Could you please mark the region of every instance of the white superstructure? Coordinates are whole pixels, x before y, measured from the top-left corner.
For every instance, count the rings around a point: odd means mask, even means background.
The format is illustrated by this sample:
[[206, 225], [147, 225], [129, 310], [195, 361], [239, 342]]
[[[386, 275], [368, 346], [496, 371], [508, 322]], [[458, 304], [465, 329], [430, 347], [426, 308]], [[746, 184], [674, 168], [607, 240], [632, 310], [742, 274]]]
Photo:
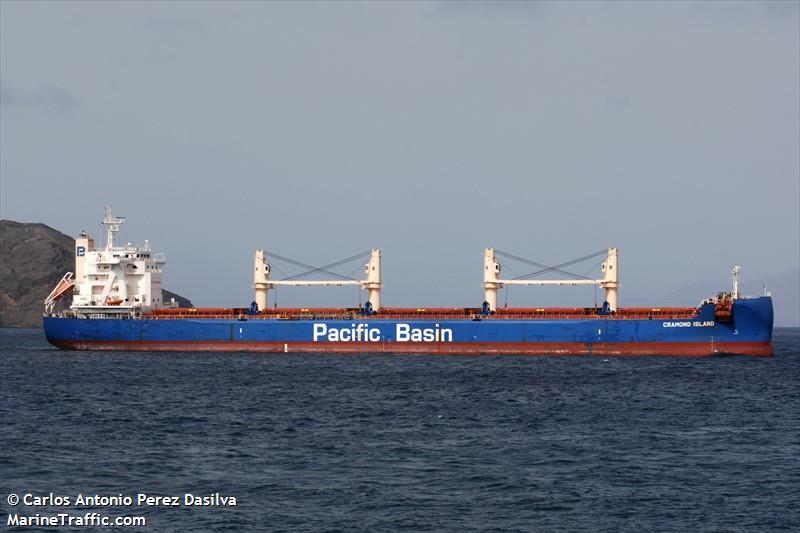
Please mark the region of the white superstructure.
[[142, 247], [129, 244], [119, 247], [115, 243], [115, 236], [124, 221], [124, 217], [114, 217], [109, 206], [101, 224], [106, 230], [106, 242], [103, 248], [96, 249], [92, 238], [85, 231], [75, 240], [75, 269], [74, 280], [66, 276], [45, 302], [47, 312], [52, 312], [55, 299], [65, 292], [64, 284], [71, 282], [73, 297], [71, 309], [80, 314], [98, 313], [129, 314], [162, 306], [161, 275], [165, 263], [164, 254], [154, 254], [147, 239]]

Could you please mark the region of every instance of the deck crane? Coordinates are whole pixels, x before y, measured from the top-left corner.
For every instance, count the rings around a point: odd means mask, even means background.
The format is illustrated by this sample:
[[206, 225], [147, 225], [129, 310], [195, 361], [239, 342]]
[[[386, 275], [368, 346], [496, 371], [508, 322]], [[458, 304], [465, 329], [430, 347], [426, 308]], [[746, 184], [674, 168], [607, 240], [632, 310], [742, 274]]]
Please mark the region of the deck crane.
[[[364, 308], [373, 311], [378, 311], [381, 306], [381, 253], [379, 249], [372, 249], [371, 251], [322, 267], [315, 267], [284, 258], [273, 253], [270, 255], [310, 269], [302, 274], [281, 280], [270, 279], [271, 267], [267, 260], [267, 253], [263, 250], [256, 250], [254, 258], [254, 276], [255, 302], [259, 310], [267, 309], [267, 299], [268, 290], [280, 286], [360, 286], [368, 291], [368, 303]], [[366, 278], [362, 280], [356, 280], [331, 272], [327, 269], [369, 254], [369, 259], [364, 268]], [[295, 278], [315, 272], [321, 272], [339, 278], [334, 280], [304, 280]]]
[[619, 285], [618, 270], [618, 248], [609, 248], [605, 251], [554, 267], [548, 267], [540, 264], [544, 269], [530, 275], [553, 271], [564, 272], [560, 268], [568, 264], [576, 262], [601, 253], [607, 253], [607, 258], [602, 264], [602, 271], [604, 275], [602, 279], [592, 279], [588, 278], [576, 279], [521, 279], [529, 276], [524, 276], [514, 279], [501, 279], [499, 275], [503, 269], [496, 259], [496, 250], [492, 248], [486, 248], [484, 252], [484, 274], [483, 285], [485, 293], [485, 300], [490, 311], [495, 311], [497, 307], [497, 290], [507, 285], [541, 286], [546, 285], [566, 285], [570, 286], [585, 285], [597, 285], [605, 289], [605, 300], [608, 304], [609, 311], [614, 312], [618, 309], [618, 289]]

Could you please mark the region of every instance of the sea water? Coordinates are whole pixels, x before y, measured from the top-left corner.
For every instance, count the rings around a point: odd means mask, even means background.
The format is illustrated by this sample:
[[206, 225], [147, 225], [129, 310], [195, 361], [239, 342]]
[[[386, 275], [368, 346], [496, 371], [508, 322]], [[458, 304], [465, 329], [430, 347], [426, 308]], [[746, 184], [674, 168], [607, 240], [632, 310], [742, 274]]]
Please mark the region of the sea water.
[[774, 358], [730, 356], [697, 359], [674, 357], [623, 357], [427, 356], [201, 353], [68, 352], [49, 347], [40, 330], [0, 330], [0, 521], [39, 518], [40, 530], [67, 530], [68, 526], [43, 526], [41, 521], [60, 514], [83, 520], [80, 531], [102, 530], [100, 519], [144, 517], [146, 523], [119, 528], [132, 531], [488, 531], [778, 531], [800, 529], [800, 329], [776, 329]]

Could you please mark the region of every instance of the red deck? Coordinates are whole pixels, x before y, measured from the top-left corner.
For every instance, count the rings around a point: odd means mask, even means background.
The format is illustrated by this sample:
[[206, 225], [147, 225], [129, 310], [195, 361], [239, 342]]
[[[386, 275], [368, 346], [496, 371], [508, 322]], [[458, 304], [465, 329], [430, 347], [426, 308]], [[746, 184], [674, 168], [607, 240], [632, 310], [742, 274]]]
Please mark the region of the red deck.
[[[371, 315], [361, 315], [358, 308], [270, 308], [257, 315], [248, 315], [248, 308], [161, 308], [146, 313], [144, 317], [150, 319], [176, 319], [180, 318], [223, 319], [241, 318], [256, 319], [333, 319], [350, 320], [356, 317], [360, 319], [417, 320], [446, 320], [471, 319], [480, 313], [480, 308], [383, 308]], [[671, 307], [669, 308], [622, 308], [612, 315], [600, 315], [597, 308], [518, 308], [498, 309], [495, 314], [483, 318], [487, 319], [562, 320], [594, 318], [601, 316], [608, 319], [622, 320], [629, 319], [655, 319], [666, 320], [694, 318], [697, 314], [697, 308]]]

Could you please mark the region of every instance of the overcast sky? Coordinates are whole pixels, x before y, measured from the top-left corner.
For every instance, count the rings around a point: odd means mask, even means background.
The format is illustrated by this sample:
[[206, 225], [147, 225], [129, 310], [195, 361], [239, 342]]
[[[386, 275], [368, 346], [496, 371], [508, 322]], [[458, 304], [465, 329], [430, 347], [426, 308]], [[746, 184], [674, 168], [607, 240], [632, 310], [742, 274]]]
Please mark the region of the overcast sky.
[[[437, 2], [283, 3], [269, 2], [4, 2], [0, 3], [2, 102], [0, 128], [0, 207], [2, 218], [47, 224], [73, 236], [83, 229], [96, 233], [106, 203], [128, 218], [123, 239], [150, 242], [167, 256], [165, 286], [203, 305], [247, 305], [252, 299], [252, 253], [260, 247], [309, 263], [325, 264], [376, 246], [383, 250], [385, 305], [480, 305], [483, 247], [491, 246], [544, 263], [558, 263], [613, 245], [621, 248], [621, 304], [646, 301], [683, 286], [716, 278], [727, 287], [731, 265], [741, 263], [745, 280], [798, 268], [800, 220], [800, 11], [797, 2], [563, 2], [555, 3]], [[591, 289], [511, 288], [510, 305], [591, 305]], [[280, 290], [281, 305], [353, 305], [359, 294], [352, 289]], [[506, 274], [530, 272], [527, 266], [506, 262]], [[299, 270], [274, 263], [288, 274]], [[576, 266], [581, 275], [594, 263]]]

